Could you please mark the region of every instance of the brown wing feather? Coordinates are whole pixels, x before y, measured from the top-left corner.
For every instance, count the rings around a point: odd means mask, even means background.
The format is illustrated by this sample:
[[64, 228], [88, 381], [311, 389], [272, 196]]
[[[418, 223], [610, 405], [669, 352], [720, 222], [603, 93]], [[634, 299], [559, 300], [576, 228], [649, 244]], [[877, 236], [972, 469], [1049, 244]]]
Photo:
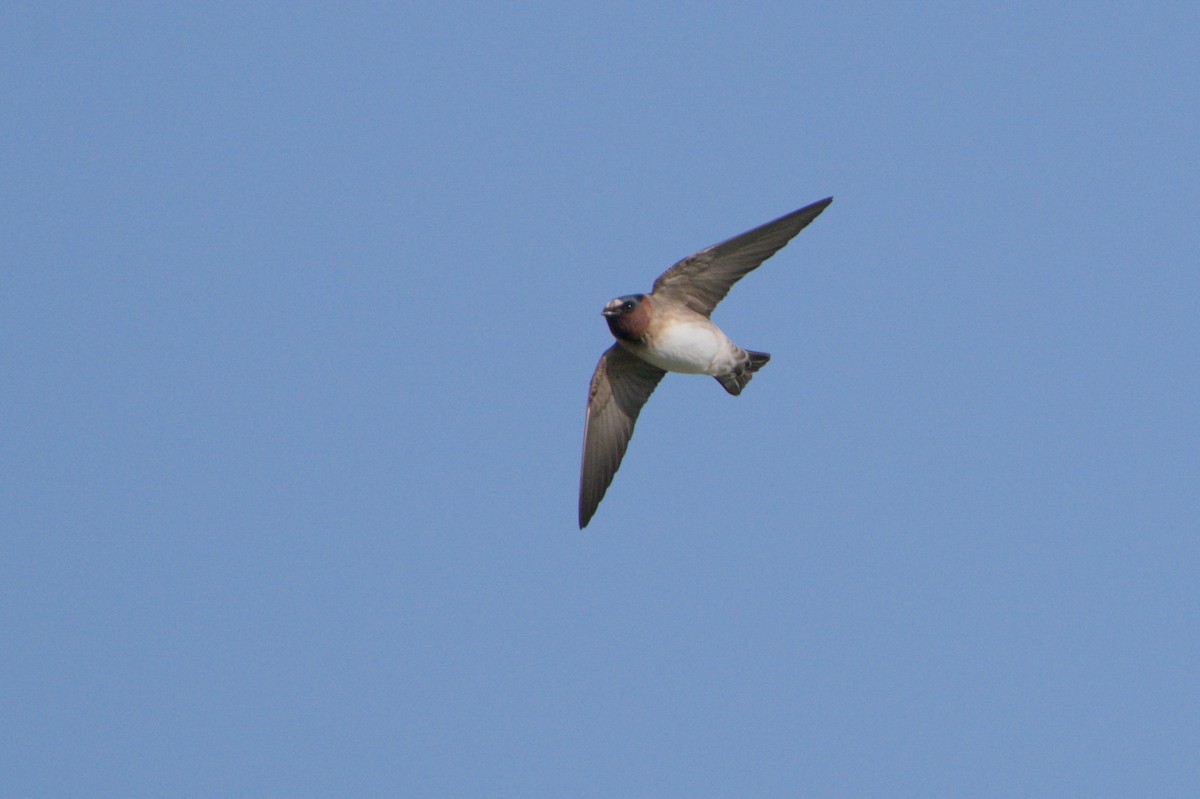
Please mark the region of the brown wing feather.
[[580, 530], [585, 527], [594, 513], [612, 480], [624, 455], [639, 413], [666, 371], [643, 361], [616, 343], [603, 354], [595, 370], [590, 387], [580, 483], [579, 514]]
[[735, 282], [758, 266], [784, 246], [827, 207], [832, 201], [832, 197], [817, 202], [723, 242], [703, 250], [676, 263], [656, 280], [653, 287], [653, 294], [686, 303], [693, 310], [707, 316], [726, 295]]

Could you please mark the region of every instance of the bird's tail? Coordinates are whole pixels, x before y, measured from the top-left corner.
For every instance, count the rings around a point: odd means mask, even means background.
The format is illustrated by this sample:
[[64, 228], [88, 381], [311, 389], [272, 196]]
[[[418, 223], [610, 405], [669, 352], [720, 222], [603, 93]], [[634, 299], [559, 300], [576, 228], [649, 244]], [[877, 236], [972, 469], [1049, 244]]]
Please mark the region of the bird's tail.
[[730, 395], [738, 395], [750, 381], [753, 374], [763, 367], [770, 359], [770, 355], [766, 353], [753, 351], [746, 351], [747, 358], [734, 370], [726, 374], [716, 376], [716, 378]]

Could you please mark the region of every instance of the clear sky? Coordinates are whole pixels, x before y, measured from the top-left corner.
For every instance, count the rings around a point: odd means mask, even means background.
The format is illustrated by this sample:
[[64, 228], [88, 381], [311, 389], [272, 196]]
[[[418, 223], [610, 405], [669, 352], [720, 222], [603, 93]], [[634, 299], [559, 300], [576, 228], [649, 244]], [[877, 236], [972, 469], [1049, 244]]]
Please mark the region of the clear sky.
[[[334, 796], [974, 796], [1200, 796], [1200, 74], [1195, 3], [793, 3], [7, 4], [0, 54], [0, 458], [0, 794], [17, 797]], [[737, 342], [774, 358], [737, 399], [709, 378], [669, 375], [647, 406], [621, 471], [585, 533], [575, 523], [587, 380], [611, 338], [598, 311], [611, 297], [643, 290], [676, 259], [830, 194], [835, 203], [783, 251], [738, 285], [713, 317]]]

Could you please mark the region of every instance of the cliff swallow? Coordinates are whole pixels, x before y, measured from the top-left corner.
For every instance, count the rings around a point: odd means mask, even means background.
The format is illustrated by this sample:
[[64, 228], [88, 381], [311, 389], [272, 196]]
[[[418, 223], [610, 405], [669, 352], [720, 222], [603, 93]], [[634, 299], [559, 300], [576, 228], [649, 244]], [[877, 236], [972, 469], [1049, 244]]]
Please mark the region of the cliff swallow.
[[616, 342], [602, 355], [590, 383], [580, 485], [579, 524], [582, 530], [591, 519], [619, 467], [641, 409], [667, 371], [713, 376], [731, 395], [738, 395], [770, 357], [767, 353], [745, 350], [734, 343], [708, 318], [717, 304], [724, 298], [734, 283], [781, 249], [833, 201], [829, 197], [683, 259], [657, 278], [650, 294], [631, 294], [611, 300], [602, 311]]

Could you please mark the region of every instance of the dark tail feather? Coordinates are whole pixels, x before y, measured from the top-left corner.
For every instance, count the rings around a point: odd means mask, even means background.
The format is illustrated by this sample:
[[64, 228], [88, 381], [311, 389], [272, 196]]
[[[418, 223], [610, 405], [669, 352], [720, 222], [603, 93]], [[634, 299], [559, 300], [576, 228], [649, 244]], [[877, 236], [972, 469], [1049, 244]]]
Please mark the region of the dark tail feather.
[[752, 375], [764, 366], [770, 359], [770, 355], [766, 353], [753, 351], [746, 351], [747, 359], [734, 371], [724, 375], [717, 376], [716, 378], [730, 395], [739, 395], [750, 381]]

